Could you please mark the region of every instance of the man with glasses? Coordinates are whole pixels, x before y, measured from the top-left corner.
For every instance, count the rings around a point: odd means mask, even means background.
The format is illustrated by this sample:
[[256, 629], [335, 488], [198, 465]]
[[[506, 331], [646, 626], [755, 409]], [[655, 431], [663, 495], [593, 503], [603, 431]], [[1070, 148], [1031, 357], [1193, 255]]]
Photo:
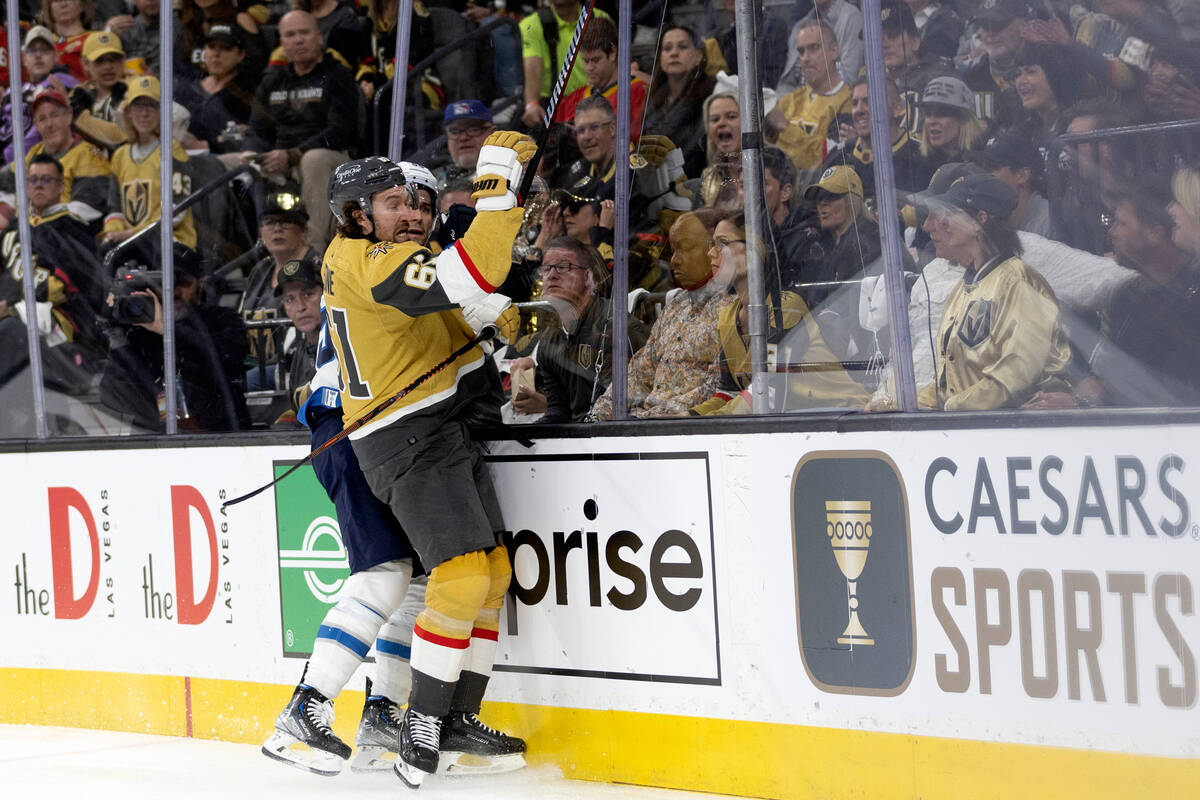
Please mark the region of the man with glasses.
[[[238, 309], [239, 314], [247, 321], [278, 318], [281, 312], [278, 290], [280, 272], [283, 266], [293, 261], [309, 259], [319, 261], [322, 254], [307, 244], [309, 216], [296, 185], [287, 185], [269, 192], [260, 225], [260, 238], [268, 254], [251, 268]], [[249, 354], [260, 362], [246, 372], [247, 391], [275, 388], [275, 369], [260, 369], [259, 364], [266, 367], [276, 364], [283, 345], [284, 328], [264, 329], [248, 330]]]
[[571, 167], [567, 180], [576, 185], [586, 182], [598, 181], [602, 186], [600, 194], [612, 197], [612, 185], [615, 177], [616, 129], [615, 114], [607, 99], [599, 95], [594, 95], [581, 101], [576, 107], [574, 119], [576, 142], [583, 158]]
[[[42, 139], [29, 150], [26, 159], [28, 165], [35, 156], [43, 153], [53, 156], [61, 165], [63, 172], [63, 183], [59, 201], [67, 204], [72, 212], [90, 226], [98, 230], [101, 218], [109, 207], [108, 200], [112, 178], [110, 166], [102, 151], [73, 132], [71, 125], [72, 119], [66, 98], [58, 91], [44, 88], [33, 98], [31, 112], [34, 124]], [[14, 208], [14, 175], [11, 167], [0, 174], [0, 198]]]
[[280, 268], [286, 263], [312, 256], [320, 261], [320, 253], [307, 245], [306, 238], [309, 216], [296, 185], [286, 185], [269, 191], [260, 225], [260, 238], [268, 255], [254, 265], [248, 275], [239, 310], [245, 318], [250, 318], [261, 309], [278, 309], [275, 293]]
[[484, 141], [495, 129], [490, 111], [481, 101], [474, 99], [465, 99], [450, 103], [444, 112], [443, 123], [450, 162], [435, 172], [441, 186], [455, 180], [472, 178], [475, 171], [480, 149]]
[[[594, 402], [610, 384], [613, 347], [611, 304], [597, 289], [607, 280], [607, 271], [598, 251], [568, 236], [555, 239], [548, 245], [540, 272], [543, 294], [537, 299], [549, 301], [557, 309], [557, 324], [545, 325], [536, 338], [537, 389], [523, 386], [513, 398], [514, 409], [527, 413], [545, 412], [540, 422], [583, 421]], [[650, 332], [638, 319], [630, 317], [627, 355], [631, 357], [645, 344]]]
[[[31, 249], [33, 264], [37, 273], [37, 292], [40, 298], [53, 304], [54, 316], [71, 322], [64, 330], [79, 344], [94, 345], [101, 354], [104, 349], [96, 327], [96, 315], [103, 309], [104, 285], [101, 281], [95, 241], [82, 221], [75, 217], [61, 200], [63, 173], [61, 165], [52, 157], [43, 153], [33, 157], [28, 167], [26, 183], [30, 209]], [[0, 271], [0, 317], [6, 316], [8, 309], [23, 301], [20, 276], [21, 244], [17, 220], [13, 220], [0, 235], [0, 252], [4, 253]]]

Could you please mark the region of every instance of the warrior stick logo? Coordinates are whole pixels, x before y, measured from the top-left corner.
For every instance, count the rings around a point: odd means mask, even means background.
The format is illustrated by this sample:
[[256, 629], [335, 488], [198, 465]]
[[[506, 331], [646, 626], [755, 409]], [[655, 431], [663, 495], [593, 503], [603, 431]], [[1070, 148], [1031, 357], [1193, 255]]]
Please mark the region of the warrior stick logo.
[[898, 469], [885, 454], [872, 451], [811, 453], [799, 461], [792, 480], [792, 505], [799, 648], [809, 678], [825, 692], [888, 695], [901, 694], [913, 675], [915, 644], [909, 522], [905, 490]]

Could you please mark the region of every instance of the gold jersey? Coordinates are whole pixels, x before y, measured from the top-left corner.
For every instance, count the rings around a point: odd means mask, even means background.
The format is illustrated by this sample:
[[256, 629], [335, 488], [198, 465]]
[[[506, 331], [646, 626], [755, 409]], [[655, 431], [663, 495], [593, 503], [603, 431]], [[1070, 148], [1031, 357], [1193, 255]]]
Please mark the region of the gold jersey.
[[[326, 250], [322, 270], [325, 303], [332, 341], [339, 359], [344, 420], [349, 424], [414, 381], [476, 336], [459, 311], [460, 306], [495, 289], [480, 282], [479, 273], [493, 274], [498, 265], [504, 270], [510, 262], [512, 242], [522, 221], [522, 208], [478, 214], [467, 234], [438, 256], [416, 243], [377, 242], [337, 235]], [[357, 439], [404, 417], [454, 399], [463, 377], [484, 365], [484, 353], [477, 345], [429, 378], [351, 436]]]
[[1070, 354], [1069, 343], [1062, 325], [1056, 297], [1045, 279], [1016, 256], [986, 264], [968, 281], [965, 275], [947, 297], [938, 336], [936, 380], [921, 391], [920, 405], [948, 410], [983, 410], [1024, 406], [1038, 391], [1068, 391], [1066, 376]]
[[[120, 147], [113, 155], [111, 164], [116, 186], [116, 195], [109, 201], [110, 209], [103, 228], [105, 232], [142, 228], [160, 219], [160, 147], [156, 147], [149, 155], [140, 160], [133, 156], [133, 145], [127, 144]], [[173, 142], [174, 168], [172, 174], [172, 191], [175, 203], [179, 203], [193, 192], [187, 153], [178, 142]], [[191, 212], [187, 210], [175, 223], [174, 238], [195, 250], [197, 239]]]
[[827, 156], [827, 141], [837, 114], [850, 114], [851, 88], [843, 82], [830, 94], [817, 93], [810, 86], [803, 86], [779, 99], [778, 106], [789, 124], [778, 136], [776, 144], [790, 156], [800, 170], [820, 167]]

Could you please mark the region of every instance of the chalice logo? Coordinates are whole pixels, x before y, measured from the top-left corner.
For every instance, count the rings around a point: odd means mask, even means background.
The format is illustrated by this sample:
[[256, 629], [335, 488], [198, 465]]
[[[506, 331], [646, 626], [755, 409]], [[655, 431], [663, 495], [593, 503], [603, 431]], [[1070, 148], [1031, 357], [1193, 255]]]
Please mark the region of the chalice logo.
[[837, 640], [838, 644], [861, 645], [875, 645], [874, 640], [863, 627], [858, 615], [859, 602], [857, 592], [857, 583], [865, 567], [873, 532], [871, 520], [871, 501], [856, 500], [852, 501], [826, 501], [826, 533], [832, 547], [837, 564], [848, 582], [848, 598], [849, 620], [843, 633]]

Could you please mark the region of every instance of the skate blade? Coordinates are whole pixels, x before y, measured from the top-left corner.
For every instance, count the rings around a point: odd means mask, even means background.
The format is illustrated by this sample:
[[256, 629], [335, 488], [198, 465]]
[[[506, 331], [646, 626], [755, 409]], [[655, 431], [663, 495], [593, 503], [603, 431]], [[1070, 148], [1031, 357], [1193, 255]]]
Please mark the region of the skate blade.
[[381, 746], [364, 746], [357, 748], [351, 764], [351, 771], [358, 773], [367, 773], [393, 769], [397, 755]]
[[313, 749], [288, 734], [276, 731], [261, 748], [263, 754], [273, 759], [289, 765], [318, 775], [331, 777], [340, 774], [342, 767], [342, 759], [332, 754]]
[[439, 756], [439, 767], [438, 774], [453, 776], [463, 776], [507, 773], [524, 768], [526, 763], [522, 755], [518, 754], [490, 757], [450, 751], [442, 751]]
[[393, 771], [408, 788], [413, 789], [419, 789], [423, 781], [429, 774], [408, 764], [402, 759], [397, 757], [394, 763]]

